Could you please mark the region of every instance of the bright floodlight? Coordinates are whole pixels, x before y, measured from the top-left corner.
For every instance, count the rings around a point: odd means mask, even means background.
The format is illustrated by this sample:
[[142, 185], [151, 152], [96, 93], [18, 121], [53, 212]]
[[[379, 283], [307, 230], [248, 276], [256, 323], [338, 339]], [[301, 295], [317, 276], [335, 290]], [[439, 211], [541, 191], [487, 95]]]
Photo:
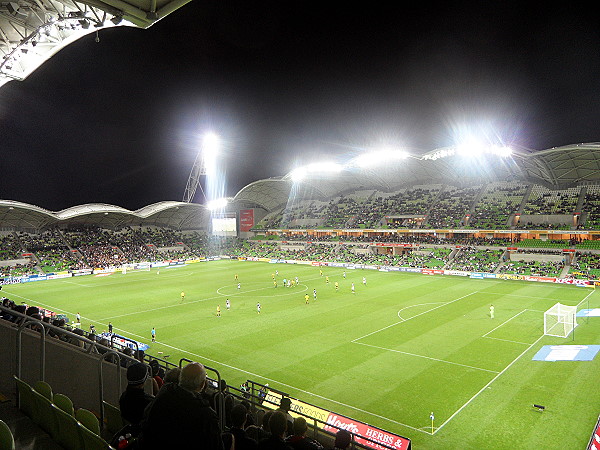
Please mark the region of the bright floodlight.
[[295, 169], [291, 172], [291, 178], [294, 183], [301, 182], [305, 177], [306, 175], [306, 168], [304, 167], [300, 167]]
[[293, 170], [290, 175], [293, 182], [299, 182], [306, 178], [307, 175], [329, 173], [338, 173], [342, 171], [343, 167], [337, 163], [329, 162], [321, 162], [317, 163], [313, 163], [305, 166], [299, 167]]
[[218, 152], [220, 146], [220, 142], [219, 138], [216, 134], [212, 133], [207, 133], [203, 138], [203, 146], [202, 151], [206, 154], [213, 155]]
[[486, 147], [479, 142], [475, 141], [471, 141], [457, 145], [455, 150], [457, 155], [468, 157], [476, 157], [486, 152]]
[[387, 149], [383, 149], [377, 151], [366, 153], [359, 156], [354, 159], [354, 164], [356, 167], [365, 168], [372, 167], [394, 161], [405, 159], [409, 156], [406, 152], [399, 150]]
[[228, 200], [225, 198], [219, 198], [221, 199], [217, 199], [209, 201], [206, 205], [207, 208], [212, 211], [213, 210], [223, 209], [228, 203]]

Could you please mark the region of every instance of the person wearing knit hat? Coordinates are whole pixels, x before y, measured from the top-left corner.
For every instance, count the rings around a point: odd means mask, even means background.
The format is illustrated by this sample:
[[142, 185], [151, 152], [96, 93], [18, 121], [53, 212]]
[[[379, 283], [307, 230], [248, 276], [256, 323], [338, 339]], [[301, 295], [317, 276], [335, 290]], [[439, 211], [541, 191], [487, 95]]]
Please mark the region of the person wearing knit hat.
[[143, 417], [144, 408], [152, 401], [154, 397], [144, 392], [144, 385], [150, 374], [150, 370], [149, 366], [140, 362], [130, 365], [127, 369], [127, 376], [128, 386], [119, 399], [119, 404], [122, 418], [135, 426], [139, 424]]

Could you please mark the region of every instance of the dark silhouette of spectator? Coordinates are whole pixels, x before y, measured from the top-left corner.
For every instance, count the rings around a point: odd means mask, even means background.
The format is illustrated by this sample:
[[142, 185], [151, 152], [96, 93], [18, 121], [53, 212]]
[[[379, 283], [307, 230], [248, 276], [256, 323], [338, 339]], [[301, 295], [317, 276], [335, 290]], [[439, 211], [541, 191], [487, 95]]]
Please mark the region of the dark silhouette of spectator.
[[179, 377], [181, 370], [178, 366], [167, 371], [164, 378], [164, 382], [163, 386], [167, 383], [178, 383], [179, 381]]
[[282, 412], [285, 414], [287, 422], [287, 433], [290, 437], [294, 431], [294, 419], [289, 413], [290, 408], [292, 403], [290, 399], [286, 397], [282, 397], [279, 408], [276, 410]]
[[294, 450], [285, 441], [287, 425], [287, 420], [285, 414], [281, 411], [276, 411], [269, 417], [269, 426], [271, 433], [270, 437], [259, 442], [258, 447], [259, 450]]
[[308, 430], [308, 426], [305, 417], [298, 417], [294, 419], [293, 430], [293, 435], [289, 436], [285, 441], [296, 450], [322, 450], [324, 447], [317, 441], [305, 436]]
[[352, 434], [348, 431], [340, 428], [336, 434], [334, 445], [334, 450], [346, 450], [350, 444], [352, 440]]
[[159, 362], [156, 360], [151, 360], [149, 364], [150, 365], [151, 375], [153, 379], [153, 392], [155, 396], [157, 394], [159, 389], [164, 385], [164, 381], [159, 375], [159, 368], [160, 370]]
[[274, 411], [269, 410], [264, 413], [260, 426], [253, 425], [246, 428], [246, 430], [249, 436], [259, 442], [271, 436], [269, 425], [269, 421]]
[[201, 448], [205, 450], [223, 450], [223, 443], [216, 414], [202, 394], [207, 385], [206, 372], [204, 366], [198, 363], [191, 363], [182, 368], [178, 384], [172, 383], [165, 384], [156, 397], [146, 410], [142, 427], [141, 448], [148, 449], [189, 448], [192, 442], [194, 448]]
[[144, 392], [144, 385], [149, 375], [149, 368], [146, 364], [140, 363], [135, 363], [127, 368], [127, 374], [128, 386], [119, 399], [119, 404], [122, 417], [134, 426], [139, 425], [143, 417], [144, 411], [148, 404], [155, 398]]
[[235, 446], [236, 450], [256, 450], [258, 445], [257, 441], [249, 437], [245, 429], [247, 421], [248, 412], [245, 406], [241, 404], [238, 404], [231, 409], [231, 426], [230, 431], [233, 435], [235, 440]]

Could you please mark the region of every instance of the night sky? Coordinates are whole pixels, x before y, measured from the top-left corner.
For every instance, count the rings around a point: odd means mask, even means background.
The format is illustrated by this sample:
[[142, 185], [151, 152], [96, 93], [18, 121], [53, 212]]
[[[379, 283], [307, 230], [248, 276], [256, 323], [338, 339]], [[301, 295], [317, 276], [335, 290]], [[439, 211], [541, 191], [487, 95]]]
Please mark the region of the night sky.
[[[194, 0], [147, 30], [122, 27], [101, 31], [99, 44], [91, 34], [59, 52], [24, 82], [12, 82], [0, 88], [0, 199], [23, 201], [55, 211], [79, 204], [99, 202], [135, 209], [163, 200], [181, 200], [203, 132], [214, 131], [222, 137], [227, 193], [230, 197], [251, 181], [285, 174], [296, 166], [325, 157], [346, 159], [382, 145], [405, 148], [416, 154], [455, 144], [457, 132], [481, 133], [500, 142], [534, 150], [600, 140], [600, 26], [597, 13], [562, 2], [478, 2], [476, 6], [464, 3], [412, 2], [208, 1]], [[199, 191], [195, 201], [204, 201]]]

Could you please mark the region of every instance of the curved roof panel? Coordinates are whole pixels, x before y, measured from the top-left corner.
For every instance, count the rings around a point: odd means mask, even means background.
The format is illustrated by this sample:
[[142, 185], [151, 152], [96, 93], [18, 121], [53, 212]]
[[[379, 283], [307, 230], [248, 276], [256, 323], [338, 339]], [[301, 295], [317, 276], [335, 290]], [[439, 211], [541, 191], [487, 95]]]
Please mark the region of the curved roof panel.
[[23, 80], [50, 58], [64, 47], [84, 36], [102, 29], [118, 26], [127, 26], [147, 28], [162, 18], [189, 2], [189, 0], [104, 0], [16, 0], [0, 3], [0, 62], [0, 86], [12, 80]]
[[[464, 186], [502, 180], [521, 180], [525, 182], [542, 184], [555, 189], [564, 188], [583, 183], [600, 183], [600, 142], [599, 143], [576, 144], [539, 151], [524, 149], [515, 150], [510, 157], [502, 157], [492, 154], [485, 154], [468, 158], [457, 155], [452, 155], [451, 148], [435, 150], [420, 156], [411, 156], [405, 159], [385, 161], [378, 166], [365, 169], [347, 164], [341, 172], [333, 174], [307, 172], [303, 182], [293, 183], [293, 171], [279, 178], [271, 178], [254, 182], [241, 189], [235, 197], [236, 201], [249, 201], [269, 211], [287, 204], [296, 197], [308, 199], [325, 199], [348, 192], [363, 189], [375, 189], [386, 192], [394, 191], [408, 186], [420, 184], [449, 184]], [[434, 156], [445, 153], [445, 157]]]
[[86, 225], [117, 229], [126, 226], [135, 225], [148, 226], [152, 225], [177, 229], [201, 229], [205, 227], [209, 213], [204, 206], [197, 204], [169, 201], [156, 203], [134, 211], [108, 204], [91, 204], [79, 205], [56, 212], [52, 212], [33, 205], [12, 201], [0, 200], [0, 227], [41, 229], [59, 225]]

